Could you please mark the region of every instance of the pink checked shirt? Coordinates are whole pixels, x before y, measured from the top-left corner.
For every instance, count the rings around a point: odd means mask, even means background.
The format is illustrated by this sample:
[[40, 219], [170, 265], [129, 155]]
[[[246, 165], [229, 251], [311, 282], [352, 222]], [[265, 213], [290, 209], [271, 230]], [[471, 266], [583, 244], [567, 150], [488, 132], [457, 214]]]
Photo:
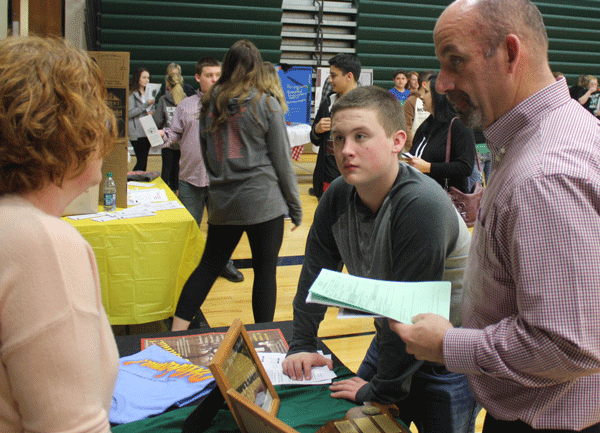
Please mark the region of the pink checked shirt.
[[202, 93], [198, 92], [197, 94], [186, 98], [178, 104], [173, 119], [171, 127], [164, 130], [165, 136], [165, 147], [169, 146], [173, 143], [179, 141], [181, 152], [179, 178], [184, 181], [198, 187], [205, 187], [209, 185], [209, 180], [202, 155], [200, 146], [199, 131], [199, 119]]
[[508, 112], [484, 132], [496, 164], [474, 229], [466, 276], [468, 286], [463, 297], [463, 329], [451, 329], [444, 338], [444, 356], [448, 370], [467, 374], [477, 399], [495, 418], [503, 420], [521, 420], [537, 429], [580, 429], [600, 422], [600, 122], [569, 96], [566, 81], [562, 79], [533, 95]]

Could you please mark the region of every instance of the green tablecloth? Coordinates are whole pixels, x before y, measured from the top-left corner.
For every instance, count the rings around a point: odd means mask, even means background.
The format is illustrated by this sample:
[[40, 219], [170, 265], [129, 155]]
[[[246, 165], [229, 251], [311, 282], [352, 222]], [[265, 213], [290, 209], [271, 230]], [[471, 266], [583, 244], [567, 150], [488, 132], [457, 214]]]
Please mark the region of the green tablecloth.
[[[275, 386], [277, 393], [281, 400], [278, 418], [301, 433], [314, 433], [329, 420], [343, 418], [348, 410], [357, 405], [345, 400], [330, 398], [329, 385], [320, 385], [318, 386]], [[196, 407], [188, 407], [171, 411], [156, 417], [151, 418], [118, 426], [112, 428], [112, 433], [148, 433], [152, 432], [171, 433], [180, 433], [185, 419]], [[240, 432], [231, 413], [227, 410], [220, 410], [213, 421], [211, 428], [206, 431], [212, 433]], [[347, 379], [355, 376], [347, 367], [335, 367], [335, 371], [338, 376], [336, 380]]]

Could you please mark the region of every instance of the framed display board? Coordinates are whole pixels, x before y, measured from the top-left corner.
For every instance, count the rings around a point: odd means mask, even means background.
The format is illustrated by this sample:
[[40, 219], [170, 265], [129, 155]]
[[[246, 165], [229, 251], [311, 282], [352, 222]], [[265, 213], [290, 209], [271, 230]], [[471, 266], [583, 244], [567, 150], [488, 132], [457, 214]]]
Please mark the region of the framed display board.
[[[280, 404], [279, 398], [263, 366], [258, 357], [251, 340], [241, 321], [237, 318], [232, 324], [209, 365], [211, 371], [242, 433], [266, 432], [287, 433], [292, 433], [296, 431], [276, 418]], [[271, 430], [265, 430], [265, 426], [270, 426]]]
[[259, 407], [251, 402], [231, 388], [227, 393], [229, 397], [229, 404], [231, 411], [235, 414], [236, 418], [242, 421], [241, 425], [238, 421], [238, 425], [243, 433], [298, 433], [297, 431], [274, 416], [264, 411]]

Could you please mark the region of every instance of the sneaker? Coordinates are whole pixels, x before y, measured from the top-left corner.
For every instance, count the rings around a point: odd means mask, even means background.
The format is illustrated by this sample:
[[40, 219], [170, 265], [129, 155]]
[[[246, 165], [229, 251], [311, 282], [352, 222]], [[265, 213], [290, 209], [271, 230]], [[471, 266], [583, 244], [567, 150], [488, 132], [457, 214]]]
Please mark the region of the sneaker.
[[232, 261], [229, 261], [227, 265], [223, 268], [220, 274], [223, 277], [232, 282], [241, 282], [245, 279], [243, 275], [239, 270], [235, 268]]

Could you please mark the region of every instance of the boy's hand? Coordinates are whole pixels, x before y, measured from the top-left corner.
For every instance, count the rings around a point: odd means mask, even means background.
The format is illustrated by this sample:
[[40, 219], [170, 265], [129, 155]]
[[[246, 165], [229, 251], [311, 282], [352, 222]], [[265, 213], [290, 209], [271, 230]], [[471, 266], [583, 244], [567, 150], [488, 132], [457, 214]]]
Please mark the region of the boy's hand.
[[364, 380], [358, 377], [353, 378], [339, 381], [332, 384], [329, 388], [332, 392], [331, 397], [336, 398], [341, 398], [349, 400], [355, 402], [358, 390], [368, 383]]
[[321, 134], [325, 132], [330, 131], [331, 127], [331, 118], [329, 117], [324, 117], [319, 121], [315, 127], [315, 131], [317, 134]]
[[327, 365], [331, 371], [333, 367], [333, 361], [318, 353], [304, 352], [300, 352], [286, 357], [282, 365], [283, 373], [290, 377], [291, 379], [296, 380], [311, 379], [311, 368], [314, 366], [320, 366]]

